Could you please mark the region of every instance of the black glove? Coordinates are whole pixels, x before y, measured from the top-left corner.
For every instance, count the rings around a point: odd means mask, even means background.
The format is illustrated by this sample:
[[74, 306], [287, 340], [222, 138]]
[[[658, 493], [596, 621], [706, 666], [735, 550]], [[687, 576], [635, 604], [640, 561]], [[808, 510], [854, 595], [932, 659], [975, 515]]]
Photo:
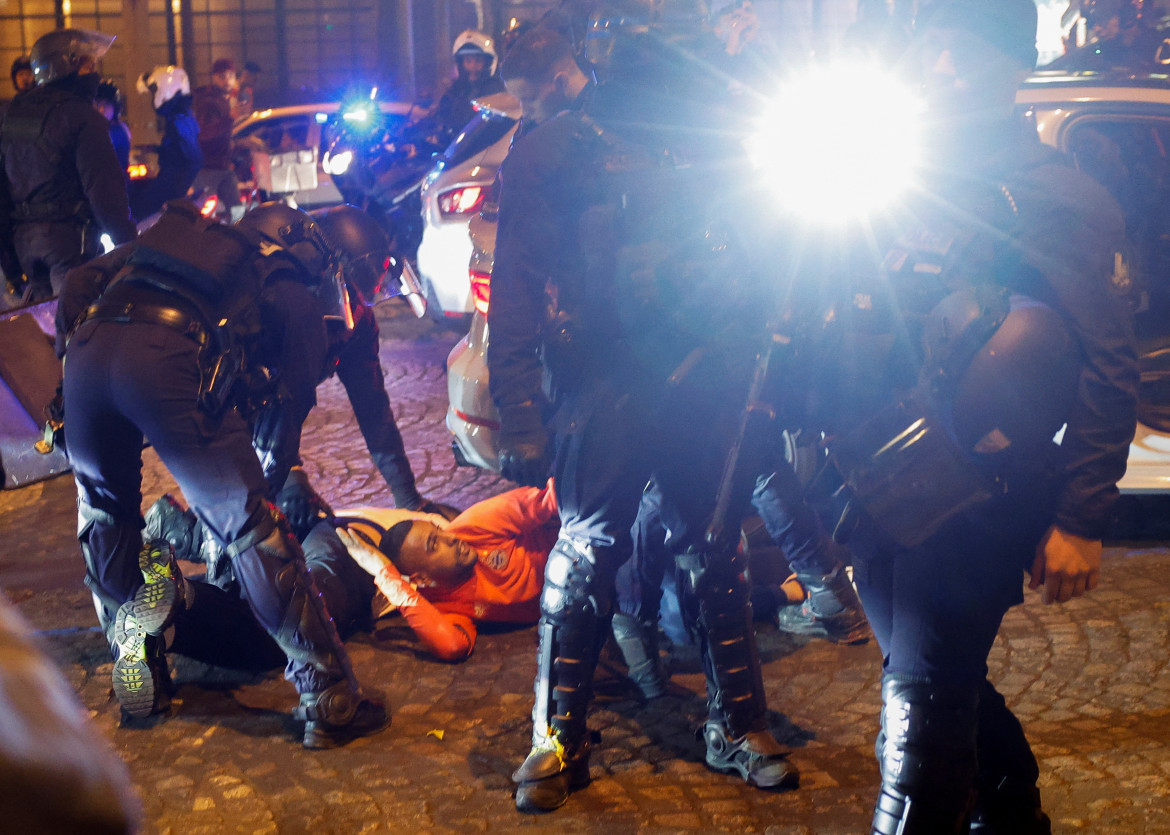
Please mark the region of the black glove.
[[498, 443], [498, 460], [502, 476], [522, 486], [541, 487], [547, 482], [551, 467], [551, 445], [549, 435], [541, 419], [539, 406], [533, 403], [526, 403], [501, 410], [501, 430]]
[[285, 483], [277, 497], [275, 503], [288, 520], [298, 540], [303, 540], [322, 516], [332, 516], [332, 511], [320, 496], [312, 487], [304, 470], [299, 467], [293, 467], [290, 471]]

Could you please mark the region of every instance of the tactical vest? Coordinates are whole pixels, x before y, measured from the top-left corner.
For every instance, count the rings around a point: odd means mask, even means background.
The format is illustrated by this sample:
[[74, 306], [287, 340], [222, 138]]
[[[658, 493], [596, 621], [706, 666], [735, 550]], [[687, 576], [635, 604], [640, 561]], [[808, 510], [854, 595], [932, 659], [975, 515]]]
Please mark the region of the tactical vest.
[[16, 222], [39, 221], [88, 220], [89, 209], [78, 173], [73, 167], [62, 165], [61, 150], [45, 136], [45, 126], [50, 115], [62, 105], [80, 100], [76, 93], [50, 85], [13, 99], [0, 127], [0, 155], [6, 167], [15, 147], [35, 148], [35, 154], [20, 154], [19, 192], [13, 195], [12, 220]]
[[[103, 299], [120, 299], [136, 285], [173, 297], [178, 307], [196, 312], [207, 334], [201, 341], [200, 365], [203, 378], [200, 395], [201, 405], [213, 415], [231, 404], [247, 408], [247, 400], [262, 397], [269, 375], [251, 360], [261, 332], [259, 304], [262, 283], [253, 263], [258, 250], [256, 244], [239, 230], [204, 217], [188, 201], [174, 201], [166, 205], [159, 221], [136, 240], [135, 248], [121, 273], [112, 281]], [[135, 318], [130, 306], [129, 319]]]

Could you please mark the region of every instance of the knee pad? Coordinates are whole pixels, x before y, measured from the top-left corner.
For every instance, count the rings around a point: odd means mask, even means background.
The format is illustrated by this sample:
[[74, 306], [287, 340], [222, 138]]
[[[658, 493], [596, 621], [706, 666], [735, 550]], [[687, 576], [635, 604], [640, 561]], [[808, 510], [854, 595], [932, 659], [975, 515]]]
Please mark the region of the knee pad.
[[884, 782], [914, 800], [923, 799], [928, 803], [936, 798], [943, 807], [960, 806], [968, 802], [976, 771], [976, 737], [979, 686], [945, 685], [916, 678], [887, 675], [883, 682], [882, 732], [884, 739], [879, 759]]
[[579, 621], [608, 618], [612, 612], [614, 592], [612, 578], [598, 563], [598, 554], [592, 545], [561, 537], [553, 547], [546, 566], [545, 582], [541, 597], [541, 613], [552, 623], [560, 625]]

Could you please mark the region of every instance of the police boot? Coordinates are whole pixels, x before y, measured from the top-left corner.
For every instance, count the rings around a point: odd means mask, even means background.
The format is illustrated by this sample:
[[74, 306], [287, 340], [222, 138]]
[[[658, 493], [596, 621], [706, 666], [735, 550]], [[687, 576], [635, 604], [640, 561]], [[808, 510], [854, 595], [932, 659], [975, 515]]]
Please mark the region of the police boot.
[[612, 633], [628, 669], [627, 676], [639, 689], [646, 699], [654, 699], [666, 693], [667, 677], [659, 651], [657, 623], [645, 623], [630, 614], [614, 613], [611, 625]]
[[977, 734], [978, 766], [976, 781], [978, 795], [969, 831], [983, 835], [1051, 835], [1050, 818], [1043, 811], [1038, 786], [1039, 768], [1019, 722], [1007, 707], [1003, 698], [986, 679], [980, 691]]
[[870, 640], [872, 634], [857, 594], [843, 565], [839, 564], [831, 573], [824, 575], [799, 573], [795, 575], [805, 590], [806, 596], [802, 604], [781, 606], [777, 612], [778, 629], [791, 634], [819, 637], [841, 644], [859, 644]]
[[170, 680], [165, 657], [165, 642], [161, 636], [174, 620], [180, 608], [186, 605], [186, 586], [168, 543], [163, 540], [152, 540], [145, 543], [139, 554], [139, 567], [145, 580], [131, 600], [122, 604], [117, 611], [113, 626], [113, 647], [116, 656], [113, 667], [113, 689], [126, 715], [134, 718], [164, 712], [169, 708]]
[[541, 600], [542, 616], [539, 625], [539, 642], [533, 714], [533, 744], [530, 753], [511, 778], [517, 783], [516, 810], [530, 813], [550, 811], [563, 805], [571, 792], [589, 784], [589, 754], [595, 739], [586, 728], [586, 714], [591, 697], [592, 679], [605, 634], [613, 595], [612, 580], [598, 563], [601, 549], [563, 538], [556, 543], [549, 557]]
[[382, 701], [366, 697], [347, 680], [342, 680], [322, 692], [301, 694], [299, 706], [293, 712], [294, 718], [305, 722], [303, 746], [310, 749], [327, 749], [339, 747], [357, 738], [374, 734], [388, 727], [391, 719]]
[[703, 729], [707, 766], [716, 771], [739, 774], [744, 781], [759, 788], [784, 789], [797, 787], [800, 771], [786, 760], [787, 753], [766, 727], [766, 709], [761, 668], [755, 641], [748, 589], [732, 554], [720, 555], [721, 564], [706, 566], [706, 555], [688, 552], [676, 557], [679, 568], [679, 588], [689, 610], [698, 610], [696, 619], [706, 676], [710, 717]]
[[979, 692], [976, 687], [943, 685], [908, 676], [888, 675], [883, 680], [882, 728], [878, 751], [882, 782], [872, 821], [871, 835], [946, 835], [966, 832], [973, 800], [976, 771], [976, 733]]
[[337, 747], [359, 737], [374, 734], [388, 726], [391, 720], [383, 703], [366, 695], [357, 681], [328, 610], [305, 565], [303, 553], [282, 516], [267, 507], [250, 531], [227, 547], [235, 577], [256, 618], [289, 659], [285, 674], [301, 694], [301, 704], [293, 715], [306, 721], [303, 744], [310, 749]]

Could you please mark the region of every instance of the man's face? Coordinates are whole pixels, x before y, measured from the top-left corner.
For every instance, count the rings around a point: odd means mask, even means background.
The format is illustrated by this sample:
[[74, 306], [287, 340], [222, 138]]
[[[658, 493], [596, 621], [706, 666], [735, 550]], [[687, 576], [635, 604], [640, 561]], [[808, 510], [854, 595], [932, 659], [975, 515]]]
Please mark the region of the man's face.
[[222, 72], [213, 74], [211, 77], [212, 84], [221, 90], [228, 92], [235, 88], [236, 80], [236, 75], [234, 71], [226, 70]]
[[524, 79], [512, 79], [505, 82], [506, 89], [520, 101], [523, 116], [527, 120], [531, 120], [538, 124], [545, 121], [568, 107], [571, 103], [565, 93], [561, 84], [554, 79], [539, 83]]
[[463, 69], [463, 74], [470, 80], [474, 81], [479, 79], [485, 74], [487, 66], [487, 60], [485, 56], [479, 55], [465, 55], [460, 57], [460, 62]]
[[923, 88], [931, 113], [944, 122], [996, 121], [1009, 117], [1014, 107], [1015, 92], [1028, 70], [994, 46], [972, 33], [957, 29], [928, 27], [917, 44], [923, 80]]
[[466, 543], [429, 522], [418, 520], [412, 523], [410, 531], [403, 542], [395, 563], [401, 572], [409, 576], [424, 575], [441, 587], [454, 587], [465, 581], [472, 575], [479, 554]]
[[35, 86], [35, 78], [31, 69], [19, 69], [15, 75], [14, 80], [14, 86], [17, 93], [21, 93], [26, 92]]

